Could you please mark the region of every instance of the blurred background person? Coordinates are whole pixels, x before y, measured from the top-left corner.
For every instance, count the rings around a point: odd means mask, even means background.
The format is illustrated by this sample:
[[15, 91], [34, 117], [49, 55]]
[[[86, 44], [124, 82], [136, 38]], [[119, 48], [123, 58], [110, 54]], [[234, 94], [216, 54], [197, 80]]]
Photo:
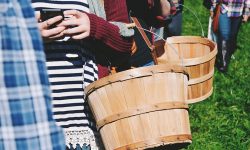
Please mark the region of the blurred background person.
[[211, 17], [214, 17], [216, 5], [219, 5], [220, 9], [219, 19], [218, 30], [218, 40], [217, 44], [218, 48], [218, 58], [217, 67], [219, 71], [224, 73], [227, 71], [230, 60], [232, 55], [236, 49], [237, 47], [237, 37], [242, 21], [245, 22], [247, 21], [250, 13], [250, 0], [212, 0], [212, 5], [210, 11]]
[[[134, 18], [138, 21], [142, 28], [146, 29], [148, 31], [142, 30], [135, 28], [135, 33], [134, 38], [137, 48], [136, 52], [131, 56], [131, 58], [130, 62], [133, 67], [137, 67], [154, 65], [154, 63], [153, 58], [151, 53], [154, 36], [153, 34], [149, 32], [150, 31], [152, 27], [158, 28], [162, 27], [166, 23], [166, 19], [170, 14], [170, 5], [168, 1], [169, 0], [127, 0], [127, 4], [128, 10], [130, 17]], [[132, 19], [132, 23], [134, 20]], [[144, 32], [144, 36], [143, 38], [143, 34]], [[145, 39], [147, 39], [147, 43]]]
[[0, 44], [0, 104], [0, 150], [65, 150], [64, 135], [62, 129], [56, 125], [55, 121], [52, 117], [52, 113], [51, 94], [45, 62], [45, 57], [43, 49], [41, 37], [37, 27], [37, 23], [35, 18], [33, 9], [30, 5], [30, 1], [26, 0], [5, 0], [0, 2], [1, 9], [0, 10], [0, 35], [1, 39]]
[[182, 32], [182, 15], [183, 7], [182, 5], [184, 4], [184, 0], [169, 0], [171, 4], [172, 8], [171, 6], [171, 15], [172, 13], [170, 20], [171, 18], [171, 22], [164, 27], [164, 39], [168, 38], [166, 37], [176, 36], [180, 36]]

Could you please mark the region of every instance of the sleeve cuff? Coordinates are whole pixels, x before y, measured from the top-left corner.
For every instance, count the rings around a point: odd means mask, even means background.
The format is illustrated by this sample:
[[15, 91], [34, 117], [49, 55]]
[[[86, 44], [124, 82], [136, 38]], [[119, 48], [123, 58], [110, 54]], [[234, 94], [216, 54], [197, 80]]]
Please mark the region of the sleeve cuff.
[[134, 35], [134, 29], [128, 29], [125, 23], [119, 22], [109, 22], [117, 26], [118, 27], [120, 32], [119, 32], [122, 37], [130, 37]]
[[95, 35], [97, 31], [97, 20], [99, 19], [96, 15], [92, 14], [87, 14], [89, 18], [90, 22], [90, 35], [91, 37], [95, 37]]

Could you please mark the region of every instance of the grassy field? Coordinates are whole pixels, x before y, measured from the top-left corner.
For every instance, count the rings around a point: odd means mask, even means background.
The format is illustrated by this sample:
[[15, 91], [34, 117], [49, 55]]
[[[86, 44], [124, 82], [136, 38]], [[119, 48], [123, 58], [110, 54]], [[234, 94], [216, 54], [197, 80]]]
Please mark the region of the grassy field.
[[[193, 142], [187, 149], [190, 150], [250, 150], [250, 22], [247, 24], [242, 24], [238, 38], [238, 47], [230, 64], [228, 74], [219, 73], [216, 69], [214, 77], [214, 91], [212, 96], [208, 99], [202, 102], [190, 105], [190, 119]], [[201, 35], [201, 30], [196, 18], [186, 9], [184, 9], [183, 30], [183, 35]], [[202, 5], [202, 0], [189, 0], [185, 2], [185, 6], [192, 9], [192, 11], [196, 12], [198, 17], [201, 21], [202, 25], [205, 30], [205, 34], [207, 34], [208, 14], [210, 13]]]

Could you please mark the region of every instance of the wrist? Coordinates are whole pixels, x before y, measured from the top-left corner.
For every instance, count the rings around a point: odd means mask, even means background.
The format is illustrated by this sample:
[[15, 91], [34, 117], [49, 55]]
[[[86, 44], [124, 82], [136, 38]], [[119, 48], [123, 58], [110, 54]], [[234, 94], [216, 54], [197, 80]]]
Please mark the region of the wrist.
[[92, 14], [90, 14], [86, 13], [86, 14], [89, 18], [90, 24], [90, 35], [91, 37], [95, 37], [97, 30], [97, 19], [98, 19], [96, 15]]

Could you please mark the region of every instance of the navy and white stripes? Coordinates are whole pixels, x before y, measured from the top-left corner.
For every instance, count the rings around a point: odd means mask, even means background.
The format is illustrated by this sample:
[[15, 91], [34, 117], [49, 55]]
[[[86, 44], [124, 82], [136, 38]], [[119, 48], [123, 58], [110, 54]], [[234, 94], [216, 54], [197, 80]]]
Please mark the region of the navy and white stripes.
[[89, 12], [89, 6], [87, 2], [87, 0], [56, 0], [32, 0], [32, 6], [36, 11], [41, 9], [44, 8], [59, 8], [63, 10], [75, 9], [78, 10], [86, 12]]
[[[58, 41], [47, 44], [45, 44], [46, 62], [48, 70], [50, 84], [51, 84], [53, 102], [53, 116], [57, 124], [63, 127], [65, 134], [66, 142], [68, 146], [73, 145], [75, 148], [77, 144], [84, 145], [90, 145], [92, 150], [98, 149], [95, 138], [93, 128], [94, 128], [93, 119], [89, 108], [84, 100], [84, 88], [90, 83], [98, 79], [97, 71], [97, 67], [94, 61], [94, 58], [91, 54], [86, 48], [88, 43], [86, 44], [82, 41], [74, 41], [70, 40], [66, 41]], [[89, 12], [87, 0], [54, 0], [48, 1], [34, 0], [32, 5], [36, 11], [38, 11], [43, 8], [59, 8], [64, 10], [73, 9], [77, 9], [81, 11]]]

